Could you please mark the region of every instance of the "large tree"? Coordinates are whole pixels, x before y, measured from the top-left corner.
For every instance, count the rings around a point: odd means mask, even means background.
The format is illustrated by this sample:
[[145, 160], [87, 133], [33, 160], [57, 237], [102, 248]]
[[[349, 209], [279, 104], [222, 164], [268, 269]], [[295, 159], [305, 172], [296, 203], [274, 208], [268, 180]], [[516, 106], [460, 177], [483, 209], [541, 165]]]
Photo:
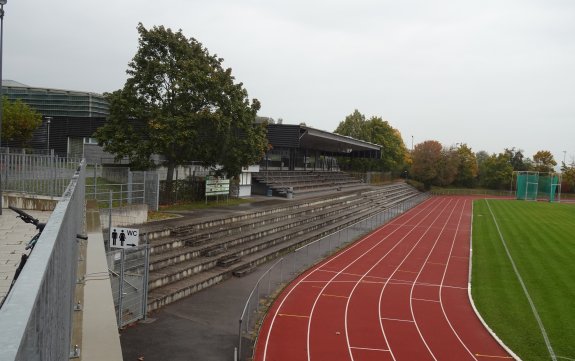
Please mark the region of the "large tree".
[[10, 101], [5, 97], [2, 99], [3, 103], [2, 142], [9, 141], [14, 143], [20, 147], [24, 147], [32, 137], [33, 133], [42, 123], [42, 115], [20, 100]]
[[533, 161], [535, 164], [535, 170], [541, 172], [553, 172], [554, 168], [557, 164], [551, 152], [547, 150], [539, 150], [533, 157]]
[[458, 169], [457, 174], [455, 180], [455, 184], [459, 186], [469, 187], [473, 187], [475, 183], [478, 173], [478, 161], [475, 154], [471, 151], [473, 150], [465, 144], [463, 144], [458, 147], [456, 151], [458, 159]]
[[498, 154], [493, 154], [483, 160], [479, 164], [479, 177], [481, 185], [487, 188], [494, 189], [505, 189], [509, 187], [513, 172], [513, 167], [510, 161], [509, 154], [505, 153], [500, 153]]
[[505, 148], [504, 154], [508, 156], [514, 171], [528, 171], [532, 169], [532, 162], [529, 158], [525, 158], [523, 154], [523, 150], [514, 147], [510, 148]]
[[439, 165], [441, 161], [443, 148], [440, 142], [433, 140], [428, 140], [416, 145], [412, 153], [412, 158], [411, 175], [417, 180], [423, 182], [427, 189], [433, 184], [434, 184], [437, 178], [439, 170]]
[[366, 120], [366, 117], [356, 109], [353, 113], [347, 116], [344, 121], [340, 122], [335, 132], [336, 133], [348, 136], [365, 141], [381, 145], [382, 151], [380, 165], [384, 170], [391, 171], [399, 170], [404, 164], [407, 158], [407, 150], [405, 146], [400, 132], [391, 126], [388, 121], [384, 121], [381, 117], [373, 116]]
[[107, 95], [110, 102], [110, 116], [105, 126], [98, 130], [96, 137], [105, 150], [115, 154], [117, 159], [128, 157], [134, 167], [144, 168], [157, 165], [151, 159], [152, 154], [159, 154], [168, 170], [168, 180], [172, 180], [174, 167], [192, 161], [200, 161], [204, 166], [213, 167], [220, 164], [229, 177], [240, 173], [241, 167], [259, 162], [267, 147], [265, 125], [255, 125], [254, 121], [261, 104], [255, 99], [251, 103], [242, 83], [236, 83], [231, 70], [222, 66], [223, 59], [211, 54], [200, 42], [193, 38], [186, 38], [180, 29], [176, 32], [162, 26], [147, 29], [140, 23], [137, 28], [139, 35], [139, 47], [127, 70], [128, 78], [123, 88]]

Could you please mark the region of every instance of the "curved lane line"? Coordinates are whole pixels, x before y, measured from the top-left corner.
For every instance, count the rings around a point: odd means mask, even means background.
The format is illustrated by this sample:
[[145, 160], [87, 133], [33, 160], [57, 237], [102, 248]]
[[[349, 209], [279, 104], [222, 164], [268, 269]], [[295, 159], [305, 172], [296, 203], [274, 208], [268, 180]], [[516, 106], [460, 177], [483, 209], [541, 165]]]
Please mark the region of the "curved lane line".
[[[453, 207], [447, 219], [443, 225], [440, 232], [437, 236], [432, 247], [427, 256], [422, 264], [418, 273], [411, 287], [410, 294], [410, 301], [409, 299], [411, 315], [414, 321], [414, 324], [421, 339], [432, 356], [434, 360], [438, 360], [437, 359], [425, 339], [416, 320], [413, 308], [413, 299], [414, 301], [413, 293], [415, 286], [425, 267], [439, 240], [443, 234], [446, 228], [449, 223], [456, 208], [460, 204], [458, 199], [456, 203]], [[409, 255], [408, 254], [402, 263], [406, 260]], [[434, 301], [435, 302], [441, 302], [439, 301]]]
[[[350, 294], [349, 298], [346, 304], [345, 313], [345, 325], [346, 339], [351, 359], [354, 360], [351, 350], [351, 346], [349, 341], [348, 322], [348, 316], [349, 304], [354, 293], [357, 287], [366, 276], [378, 265], [400, 244], [425, 220], [432, 214], [430, 213], [424, 217], [404, 236], [384, 255], [368, 270], [356, 284], [352, 290]], [[385, 281], [383, 288], [387, 285], [392, 278], [395, 273], [401, 265], [400, 263], [390, 277]], [[388, 341], [384, 333], [384, 338], [389, 351], [395, 361], [394, 356]], [[380, 327], [382, 327], [381, 314], [381, 307], [378, 307], [378, 316]], [[443, 210], [440, 211], [434, 221], [443, 213]], [[429, 231], [430, 227], [427, 228], [424, 234]], [[381, 293], [379, 303], [381, 306]], [[418, 241], [414, 247], [420, 242]], [[450, 200], [448, 204], [451, 202]]]
[[458, 333], [453, 326], [446, 313], [443, 301], [442, 295], [446, 276], [455, 244], [458, 234], [465, 209], [466, 204], [469, 200], [464, 200], [464, 204], [454, 236], [452, 242], [445, 269], [442, 278], [439, 289], [439, 298], [442, 311], [445, 319], [449, 325], [454, 334], [462, 345], [473, 358], [473, 359], [477, 360], [477, 359], [460, 337]]
[[[394, 276], [398, 269], [413, 250], [419, 243], [425, 234], [431, 230], [434, 223], [431, 224], [426, 230], [424, 234], [420, 238], [410, 251], [404, 258], [402, 262], [399, 264], [395, 270], [390, 276], [388, 280], [384, 285], [381, 290], [379, 298], [379, 318], [380, 328], [385, 340], [385, 341], [389, 348], [393, 360], [396, 360], [395, 356], [387, 338], [387, 336], [383, 326], [381, 311], [382, 305], [383, 294], [389, 282]], [[440, 214], [439, 213], [434, 222], [439, 218]], [[451, 203], [451, 200], [448, 202]], [[414, 322], [415, 324], [415, 319]], [[432, 355], [434, 358], [433, 354]]]
[[[401, 227], [398, 227], [379, 241], [373, 246], [369, 249], [356, 258], [356, 259], [349, 263], [340, 271], [335, 275], [324, 285], [320, 294], [324, 291], [327, 286], [340, 274], [358, 261], [364, 256], [370, 252], [378, 246], [396, 232]], [[307, 347], [308, 361], [311, 361], [311, 357], [310, 352], [311, 348], [310, 345], [311, 323], [313, 318], [313, 314], [317, 303], [319, 299], [319, 294], [315, 300], [310, 313], [310, 318], [308, 322]], [[347, 306], [351, 297], [353, 289], [346, 304], [345, 330], [346, 340], [350, 357], [352, 361], [354, 360], [352, 355], [350, 346], [349, 341], [349, 337], [347, 327]], [[423, 210], [409, 218], [410, 220], [414, 218], [418, 215], [423, 212]], [[354, 289], [365, 276], [365, 275], [355, 284]], [[380, 228], [371, 234], [375, 234], [382, 229]], [[422, 222], [428, 216], [426, 215], [418, 224]], [[433, 209], [437, 208], [441, 202], [439, 201], [437, 205]], [[391, 249], [393, 250], [400, 242]], [[411, 230], [408, 234], [413, 231]], [[386, 255], [389, 254], [390, 250]], [[406, 237], [404, 236], [402, 240]]]
[[[267, 359], [267, 352], [270, 338], [275, 322], [280, 310], [285, 302], [296, 288], [317, 270], [309, 270], [307, 275], [301, 279], [295, 284], [293, 286], [284, 297], [281, 302], [278, 306], [270, 323], [269, 329], [267, 331], [266, 340], [264, 345], [263, 360], [264, 361]], [[370, 238], [371, 235], [356, 242], [339, 253], [327, 261], [322, 267], [343, 256], [348, 252], [353, 249], [361, 245]], [[401, 215], [395, 220], [387, 224], [388, 225], [403, 218], [411, 219], [418, 215], [428, 208], [430, 206], [426, 206], [426, 207], [419, 211], [414, 215], [410, 217], [405, 213]], [[428, 199], [421, 204], [429, 203], [433, 203]], [[375, 231], [372, 235], [376, 235]], [[308, 330], [308, 338], [309, 336], [309, 328]]]

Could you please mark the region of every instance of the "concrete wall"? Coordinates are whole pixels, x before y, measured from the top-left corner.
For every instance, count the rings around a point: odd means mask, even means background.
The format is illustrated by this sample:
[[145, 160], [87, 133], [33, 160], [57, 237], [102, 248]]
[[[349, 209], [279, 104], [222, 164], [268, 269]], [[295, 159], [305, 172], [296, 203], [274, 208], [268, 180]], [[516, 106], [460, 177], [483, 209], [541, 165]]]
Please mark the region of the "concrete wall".
[[50, 211], [54, 210], [60, 198], [61, 197], [56, 197], [33, 195], [18, 193], [3, 193], [2, 198], [3, 199], [2, 204], [2, 208], [8, 208], [8, 206], [13, 206], [25, 210]]
[[[147, 222], [148, 210], [148, 204], [138, 204], [119, 208], [112, 208], [112, 225], [117, 226], [125, 226], [137, 224], [141, 224]], [[110, 213], [109, 209], [99, 209], [101, 223], [103, 228], [108, 228], [109, 218]]]

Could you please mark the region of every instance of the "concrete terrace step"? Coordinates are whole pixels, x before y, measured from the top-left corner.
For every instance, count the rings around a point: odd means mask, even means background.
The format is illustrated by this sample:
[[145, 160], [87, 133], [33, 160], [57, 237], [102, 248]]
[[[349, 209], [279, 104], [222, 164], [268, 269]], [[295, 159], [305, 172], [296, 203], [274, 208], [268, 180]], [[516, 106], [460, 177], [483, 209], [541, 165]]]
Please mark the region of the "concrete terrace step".
[[244, 270], [278, 257], [286, 253], [338, 230], [348, 226], [381, 210], [379, 209], [358, 213], [354, 213], [356, 217], [346, 217], [330, 224], [325, 224], [321, 227], [299, 233], [295, 236], [284, 242], [277, 243], [258, 252], [254, 252], [247, 255], [243, 255], [240, 260], [233, 268], [227, 269], [215, 268], [163, 286], [150, 291], [148, 302], [148, 308], [152, 310], [196, 292], [204, 288], [222, 281], [230, 277], [234, 272]]
[[185, 246], [198, 246], [210, 242], [214, 239], [224, 236], [241, 233], [247, 230], [252, 230], [256, 228], [299, 217], [313, 213], [318, 211], [340, 206], [349, 202], [357, 202], [365, 198], [361, 196], [344, 196], [335, 201], [325, 202], [313, 208], [309, 207], [297, 207], [293, 210], [287, 210], [281, 213], [274, 212], [267, 214], [263, 212], [258, 212], [258, 216], [245, 220], [240, 220], [224, 225], [218, 225], [197, 230], [190, 227], [172, 233], [179, 235], [176, 237], [166, 237], [155, 240], [151, 243], [152, 254], [158, 254], [170, 252]]
[[[330, 215], [326, 217], [319, 216], [312, 218], [308, 218], [306, 222], [292, 222], [289, 226], [281, 227], [276, 227], [275, 231], [264, 230], [258, 231], [256, 235], [250, 234], [246, 235], [242, 238], [235, 238], [232, 236], [214, 245], [210, 246], [224, 251], [218, 253], [223, 257], [228, 256], [237, 256], [242, 257], [248, 254], [259, 251], [266, 248], [330, 224], [345, 219], [361, 217], [365, 212], [371, 212], [377, 206], [374, 204], [370, 204], [369, 208], [364, 208], [356, 211], [356, 207], [344, 207], [341, 212], [334, 212]], [[202, 251], [195, 250], [189, 254], [175, 256], [179, 261], [165, 267], [157, 269], [150, 275], [150, 289], [163, 286], [168, 283], [176, 281], [182, 278], [205, 270], [215, 266], [217, 263], [217, 254], [210, 254], [205, 256], [213, 258], [197, 258]], [[187, 261], [180, 261], [183, 259]]]
[[229, 216], [216, 217], [186, 224], [182, 222], [171, 228], [172, 233], [179, 235], [174, 240], [159, 238], [152, 241], [153, 245], [158, 247], [153, 255], [154, 261], [172, 258], [171, 263], [162, 267], [158, 264], [151, 265], [149, 288], [149, 309], [153, 310], [230, 277], [235, 272], [239, 275], [249, 272], [255, 266], [335, 231], [418, 194], [412, 187], [401, 184], [393, 184], [372, 190], [364, 189], [306, 200], [298, 202], [291, 201], [287, 204]]

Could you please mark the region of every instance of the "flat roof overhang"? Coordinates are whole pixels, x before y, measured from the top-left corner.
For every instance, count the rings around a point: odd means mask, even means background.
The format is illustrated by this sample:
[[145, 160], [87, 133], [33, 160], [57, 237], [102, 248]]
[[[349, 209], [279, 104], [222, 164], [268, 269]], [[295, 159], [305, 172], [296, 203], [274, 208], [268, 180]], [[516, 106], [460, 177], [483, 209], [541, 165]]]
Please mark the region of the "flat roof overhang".
[[381, 152], [381, 146], [379, 145], [359, 140], [350, 137], [328, 132], [305, 126], [301, 126], [300, 147], [311, 149], [320, 149], [324, 151], [339, 153], [366, 152]]

